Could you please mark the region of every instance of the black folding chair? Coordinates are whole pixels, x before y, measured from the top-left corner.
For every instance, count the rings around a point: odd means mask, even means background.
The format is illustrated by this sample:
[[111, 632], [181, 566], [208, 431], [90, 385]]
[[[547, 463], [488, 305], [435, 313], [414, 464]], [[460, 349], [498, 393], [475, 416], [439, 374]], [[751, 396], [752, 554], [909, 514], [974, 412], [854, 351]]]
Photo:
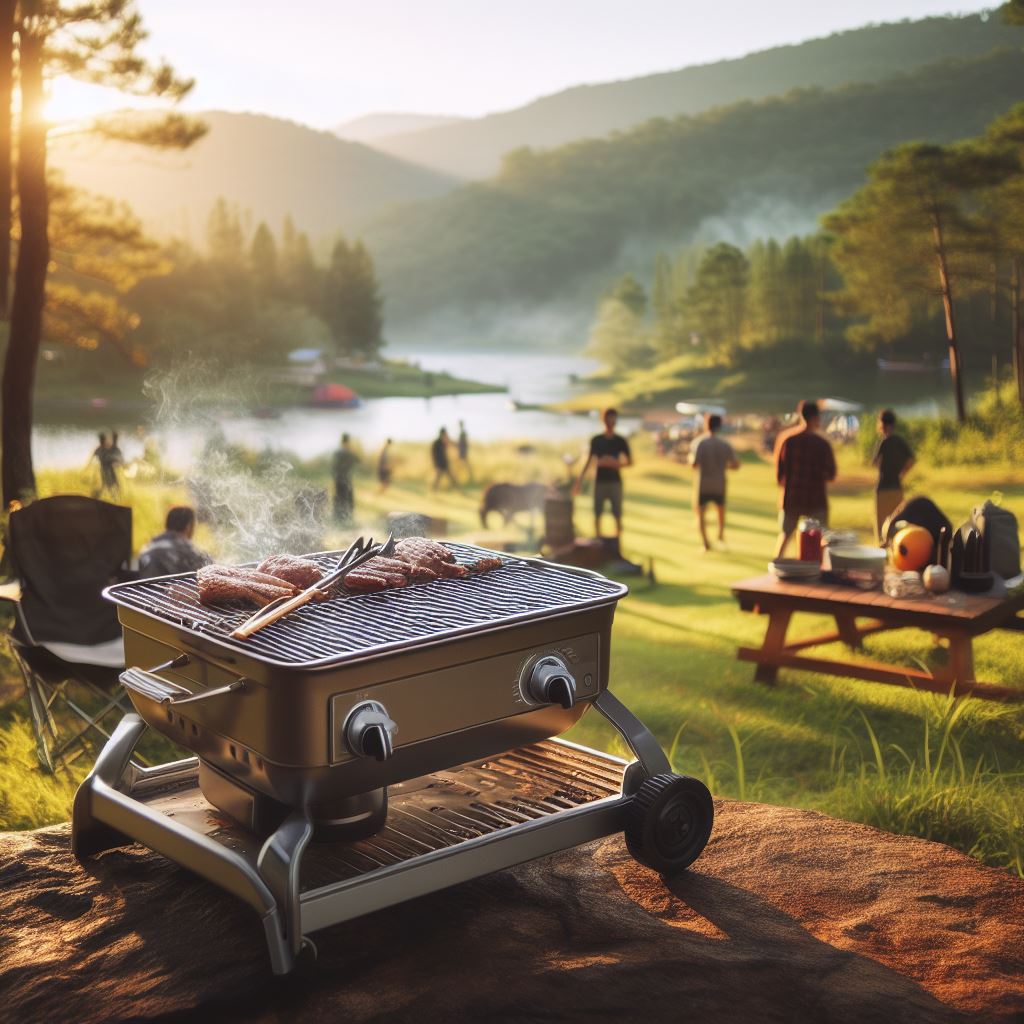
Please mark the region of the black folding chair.
[[[122, 635], [114, 607], [100, 596], [104, 586], [130, 576], [132, 509], [82, 496], [58, 496], [35, 501], [10, 515], [7, 548], [10, 565], [20, 584], [20, 597], [14, 600], [15, 624], [8, 644], [24, 679], [41, 763], [51, 771], [70, 763], [86, 749], [93, 733], [109, 739], [103, 720], [109, 715], [131, 710], [116, 681], [125, 664]], [[62, 708], [67, 712], [58, 719], [54, 712]]]

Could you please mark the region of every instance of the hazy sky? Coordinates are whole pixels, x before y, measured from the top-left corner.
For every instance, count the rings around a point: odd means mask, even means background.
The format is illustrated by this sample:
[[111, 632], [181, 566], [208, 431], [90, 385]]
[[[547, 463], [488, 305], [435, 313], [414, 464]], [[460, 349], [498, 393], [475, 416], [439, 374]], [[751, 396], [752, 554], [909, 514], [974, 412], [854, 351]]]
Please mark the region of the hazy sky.
[[[198, 79], [189, 108], [261, 111], [324, 128], [369, 112], [406, 111], [474, 116], [519, 105], [537, 97], [575, 84], [630, 77], [719, 59], [879, 21], [991, 8], [991, 3], [941, 0], [862, 0], [857, 5], [830, 0], [732, 0], [710, 4], [705, 0], [334, 0], [290, 0], [285, 4], [256, 0], [138, 0], [150, 36], [149, 51], [170, 58], [180, 71]], [[112, 105], [108, 97], [82, 86], [57, 85], [51, 111], [55, 119], [84, 114]]]

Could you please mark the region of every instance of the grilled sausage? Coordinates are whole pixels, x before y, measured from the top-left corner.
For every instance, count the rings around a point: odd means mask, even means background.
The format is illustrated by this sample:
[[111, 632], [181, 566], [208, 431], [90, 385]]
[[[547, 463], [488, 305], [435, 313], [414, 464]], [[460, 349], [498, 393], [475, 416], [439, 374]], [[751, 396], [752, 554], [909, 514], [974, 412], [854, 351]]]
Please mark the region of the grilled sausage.
[[346, 575], [343, 582], [346, 589], [356, 592], [374, 592], [386, 590], [389, 586], [386, 578], [369, 571], [365, 572], [361, 567]]
[[467, 567], [471, 572], [480, 572], [492, 570], [501, 567], [503, 563], [501, 558], [488, 556], [479, 559]]

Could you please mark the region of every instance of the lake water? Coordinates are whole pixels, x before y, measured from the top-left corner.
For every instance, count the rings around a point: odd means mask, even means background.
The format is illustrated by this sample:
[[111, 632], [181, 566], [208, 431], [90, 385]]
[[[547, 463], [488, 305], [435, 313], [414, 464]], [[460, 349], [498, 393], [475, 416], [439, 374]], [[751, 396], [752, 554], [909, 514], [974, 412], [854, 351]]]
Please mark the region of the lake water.
[[[429, 441], [443, 424], [454, 437], [462, 420], [472, 441], [533, 439], [565, 442], [568, 450], [576, 451], [585, 438], [599, 430], [597, 418], [512, 408], [511, 401], [529, 404], [554, 403], [586, 388], [571, 379], [591, 372], [598, 365], [587, 357], [511, 351], [502, 353], [396, 353], [428, 369], [507, 387], [507, 393], [416, 398], [375, 398], [352, 410], [290, 409], [269, 420], [250, 415], [212, 416], [196, 422], [164, 427], [159, 421], [142, 424], [109, 411], [87, 414], [79, 425], [38, 423], [34, 432], [34, 459], [38, 467], [69, 468], [83, 466], [96, 444], [97, 429], [119, 429], [119, 442], [127, 461], [142, 454], [143, 436], [155, 437], [169, 465], [188, 466], [212, 431], [220, 429], [229, 441], [253, 449], [271, 448], [312, 458], [335, 450], [342, 432], [348, 432], [368, 451], [373, 451], [389, 436], [398, 441]], [[622, 429], [630, 430], [636, 423], [623, 419]]]

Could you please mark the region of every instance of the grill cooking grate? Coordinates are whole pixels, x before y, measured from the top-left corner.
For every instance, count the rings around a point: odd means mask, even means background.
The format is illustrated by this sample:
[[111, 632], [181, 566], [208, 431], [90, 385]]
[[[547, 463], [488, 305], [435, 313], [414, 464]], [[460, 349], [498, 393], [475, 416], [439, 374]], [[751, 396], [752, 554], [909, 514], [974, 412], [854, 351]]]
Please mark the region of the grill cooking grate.
[[[376, 593], [339, 596], [328, 601], [308, 604], [245, 640], [232, 640], [229, 633], [251, 615], [252, 609], [222, 611], [199, 604], [195, 574], [131, 582], [110, 587], [106, 594], [116, 603], [175, 624], [257, 657], [293, 666], [344, 660], [349, 657], [399, 648], [419, 641], [441, 639], [468, 631], [617, 600], [627, 589], [598, 575], [504, 556], [502, 567], [463, 579], [447, 579]], [[485, 555], [498, 554], [471, 545], [446, 543], [461, 564], [470, 563]], [[312, 556], [327, 569], [335, 564], [337, 553]]]

